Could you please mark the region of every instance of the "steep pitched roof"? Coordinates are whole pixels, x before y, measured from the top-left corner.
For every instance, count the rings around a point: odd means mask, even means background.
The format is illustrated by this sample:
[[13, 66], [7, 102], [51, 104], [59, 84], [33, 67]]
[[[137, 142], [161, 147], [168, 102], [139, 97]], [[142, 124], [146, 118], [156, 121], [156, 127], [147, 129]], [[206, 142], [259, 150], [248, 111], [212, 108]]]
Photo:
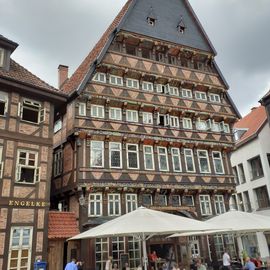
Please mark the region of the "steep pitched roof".
[[236, 143], [236, 145], [241, 145], [252, 139], [256, 136], [258, 135], [258, 133], [267, 121], [267, 117], [265, 109], [263, 106], [258, 106], [260, 107], [254, 108], [252, 109], [250, 113], [235, 123], [234, 128], [235, 129], [247, 129], [247, 130]]
[[77, 69], [68, 81], [65, 83], [61, 89], [65, 92], [69, 93], [77, 89], [83, 80], [87, 73], [90, 67], [99, 55], [105, 46], [114, 30], [115, 30], [123, 18], [130, 6], [133, 0], [128, 0], [127, 2], [111, 24], [91, 51]]
[[37, 87], [38, 87], [51, 92], [56, 92], [60, 94], [61, 92], [52, 86], [51, 86], [20, 65], [16, 62], [14, 60], [10, 59], [10, 68], [8, 71], [4, 69], [0, 69], [0, 78], [1, 78], [18, 82], [28, 86]]
[[76, 219], [75, 213], [71, 212], [66, 212], [50, 211], [49, 213], [48, 228], [48, 238], [51, 239], [66, 239], [74, 236], [78, 234], [79, 234], [79, 230]]

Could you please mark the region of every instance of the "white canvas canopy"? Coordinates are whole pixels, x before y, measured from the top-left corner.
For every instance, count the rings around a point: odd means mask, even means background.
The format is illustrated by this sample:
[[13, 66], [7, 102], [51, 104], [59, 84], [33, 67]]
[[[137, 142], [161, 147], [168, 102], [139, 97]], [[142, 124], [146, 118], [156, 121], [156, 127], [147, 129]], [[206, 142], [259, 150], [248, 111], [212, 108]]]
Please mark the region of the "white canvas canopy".
[[143, 242], [143, 256], [145, 269], [147, 269], [147, 264], [146, 241], [148, 239], [155, 235], [166, 235], [178, 232], [203, 231], [217, 229], [214, 225], [196, 220], [162, 212], [148, 209], [143, 207], [141, 207], [136, 210], [121, 216], [73, 237], [68, 240], [77, 240], [81, 239], [105, 237], [118, 236], [135, 236]]

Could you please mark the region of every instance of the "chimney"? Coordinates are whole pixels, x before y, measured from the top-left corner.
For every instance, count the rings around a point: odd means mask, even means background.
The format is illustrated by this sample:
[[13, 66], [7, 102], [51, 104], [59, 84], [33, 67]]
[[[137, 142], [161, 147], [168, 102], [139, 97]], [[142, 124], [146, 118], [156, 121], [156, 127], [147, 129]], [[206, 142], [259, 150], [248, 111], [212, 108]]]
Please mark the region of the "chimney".
[[61, 88], [68, 78], [68, 71], [69, 67], [64, 65], [59, 65], [58, 68], [58, 88], [61, 89]]

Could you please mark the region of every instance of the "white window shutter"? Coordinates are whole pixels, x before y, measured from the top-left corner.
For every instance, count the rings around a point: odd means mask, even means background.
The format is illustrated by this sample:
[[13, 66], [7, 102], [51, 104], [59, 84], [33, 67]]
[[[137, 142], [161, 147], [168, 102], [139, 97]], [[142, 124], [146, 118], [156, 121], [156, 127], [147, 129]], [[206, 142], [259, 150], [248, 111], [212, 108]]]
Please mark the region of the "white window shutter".
[[157, 116], [157, 125], [161, 124], [160, 123], [160, 113], [158, 111]]
[[208, 119], [206, 122], [207, 130], [210, 130], [212, 127], [212, 123], [211, 119]]
[[224, 122], [225, 121], [223, 121], [219, 123], [219, 127], [220, 131], [225, 131]]
[[22, 117], [23, 107], [21, 103], [18, 103], [18, 116], [21, 117]]
[[170, 85], [168, 83], [165, 87], [165, 93], [168, 94], [170, 89]]
[[41, 109], [39, 112], [39, 123], [43, 123], [45, 121], [46, 115], [46, 109]]
[[170, 124], [170, 115], [168, 114], [166, 114], [164, 118], [164, 124], [165, 126], [169, 126]]
[[4, 164], [2, 161], [0, 164], [0, 178], [4, 177], [3, 176], [3, 172]]
[[19, 165], [17, 165], [16, 170], [16, 181], [18, 182], [21, 178], [21, 166]]
[[39, 182], [40, 180], [40, 167], [36, 167], [35, 170], [35, 175], [34, 180], [35, 182]]

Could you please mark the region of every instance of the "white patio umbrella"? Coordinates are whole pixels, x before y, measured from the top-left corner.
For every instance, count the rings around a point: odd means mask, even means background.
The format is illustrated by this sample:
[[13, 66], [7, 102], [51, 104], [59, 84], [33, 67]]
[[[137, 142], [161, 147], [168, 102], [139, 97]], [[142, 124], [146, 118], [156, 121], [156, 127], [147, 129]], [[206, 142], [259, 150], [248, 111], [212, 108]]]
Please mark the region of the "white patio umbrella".
[[155, 235], [164, 235], [178, 232], [201, 231], [218, 229], [214, 225], [196, 220], [175, 215], [148, 209], [144, 207], [140, 207], [134, 211], [121, 216], [73, 237], [68, 240], [77, 240], [82, 239], [103, 237], [120, 236], [134, 236], [141, 240], [143, 244], [143, 256], [145, 269], [147, 269], [147, 261], [146, 240]]

